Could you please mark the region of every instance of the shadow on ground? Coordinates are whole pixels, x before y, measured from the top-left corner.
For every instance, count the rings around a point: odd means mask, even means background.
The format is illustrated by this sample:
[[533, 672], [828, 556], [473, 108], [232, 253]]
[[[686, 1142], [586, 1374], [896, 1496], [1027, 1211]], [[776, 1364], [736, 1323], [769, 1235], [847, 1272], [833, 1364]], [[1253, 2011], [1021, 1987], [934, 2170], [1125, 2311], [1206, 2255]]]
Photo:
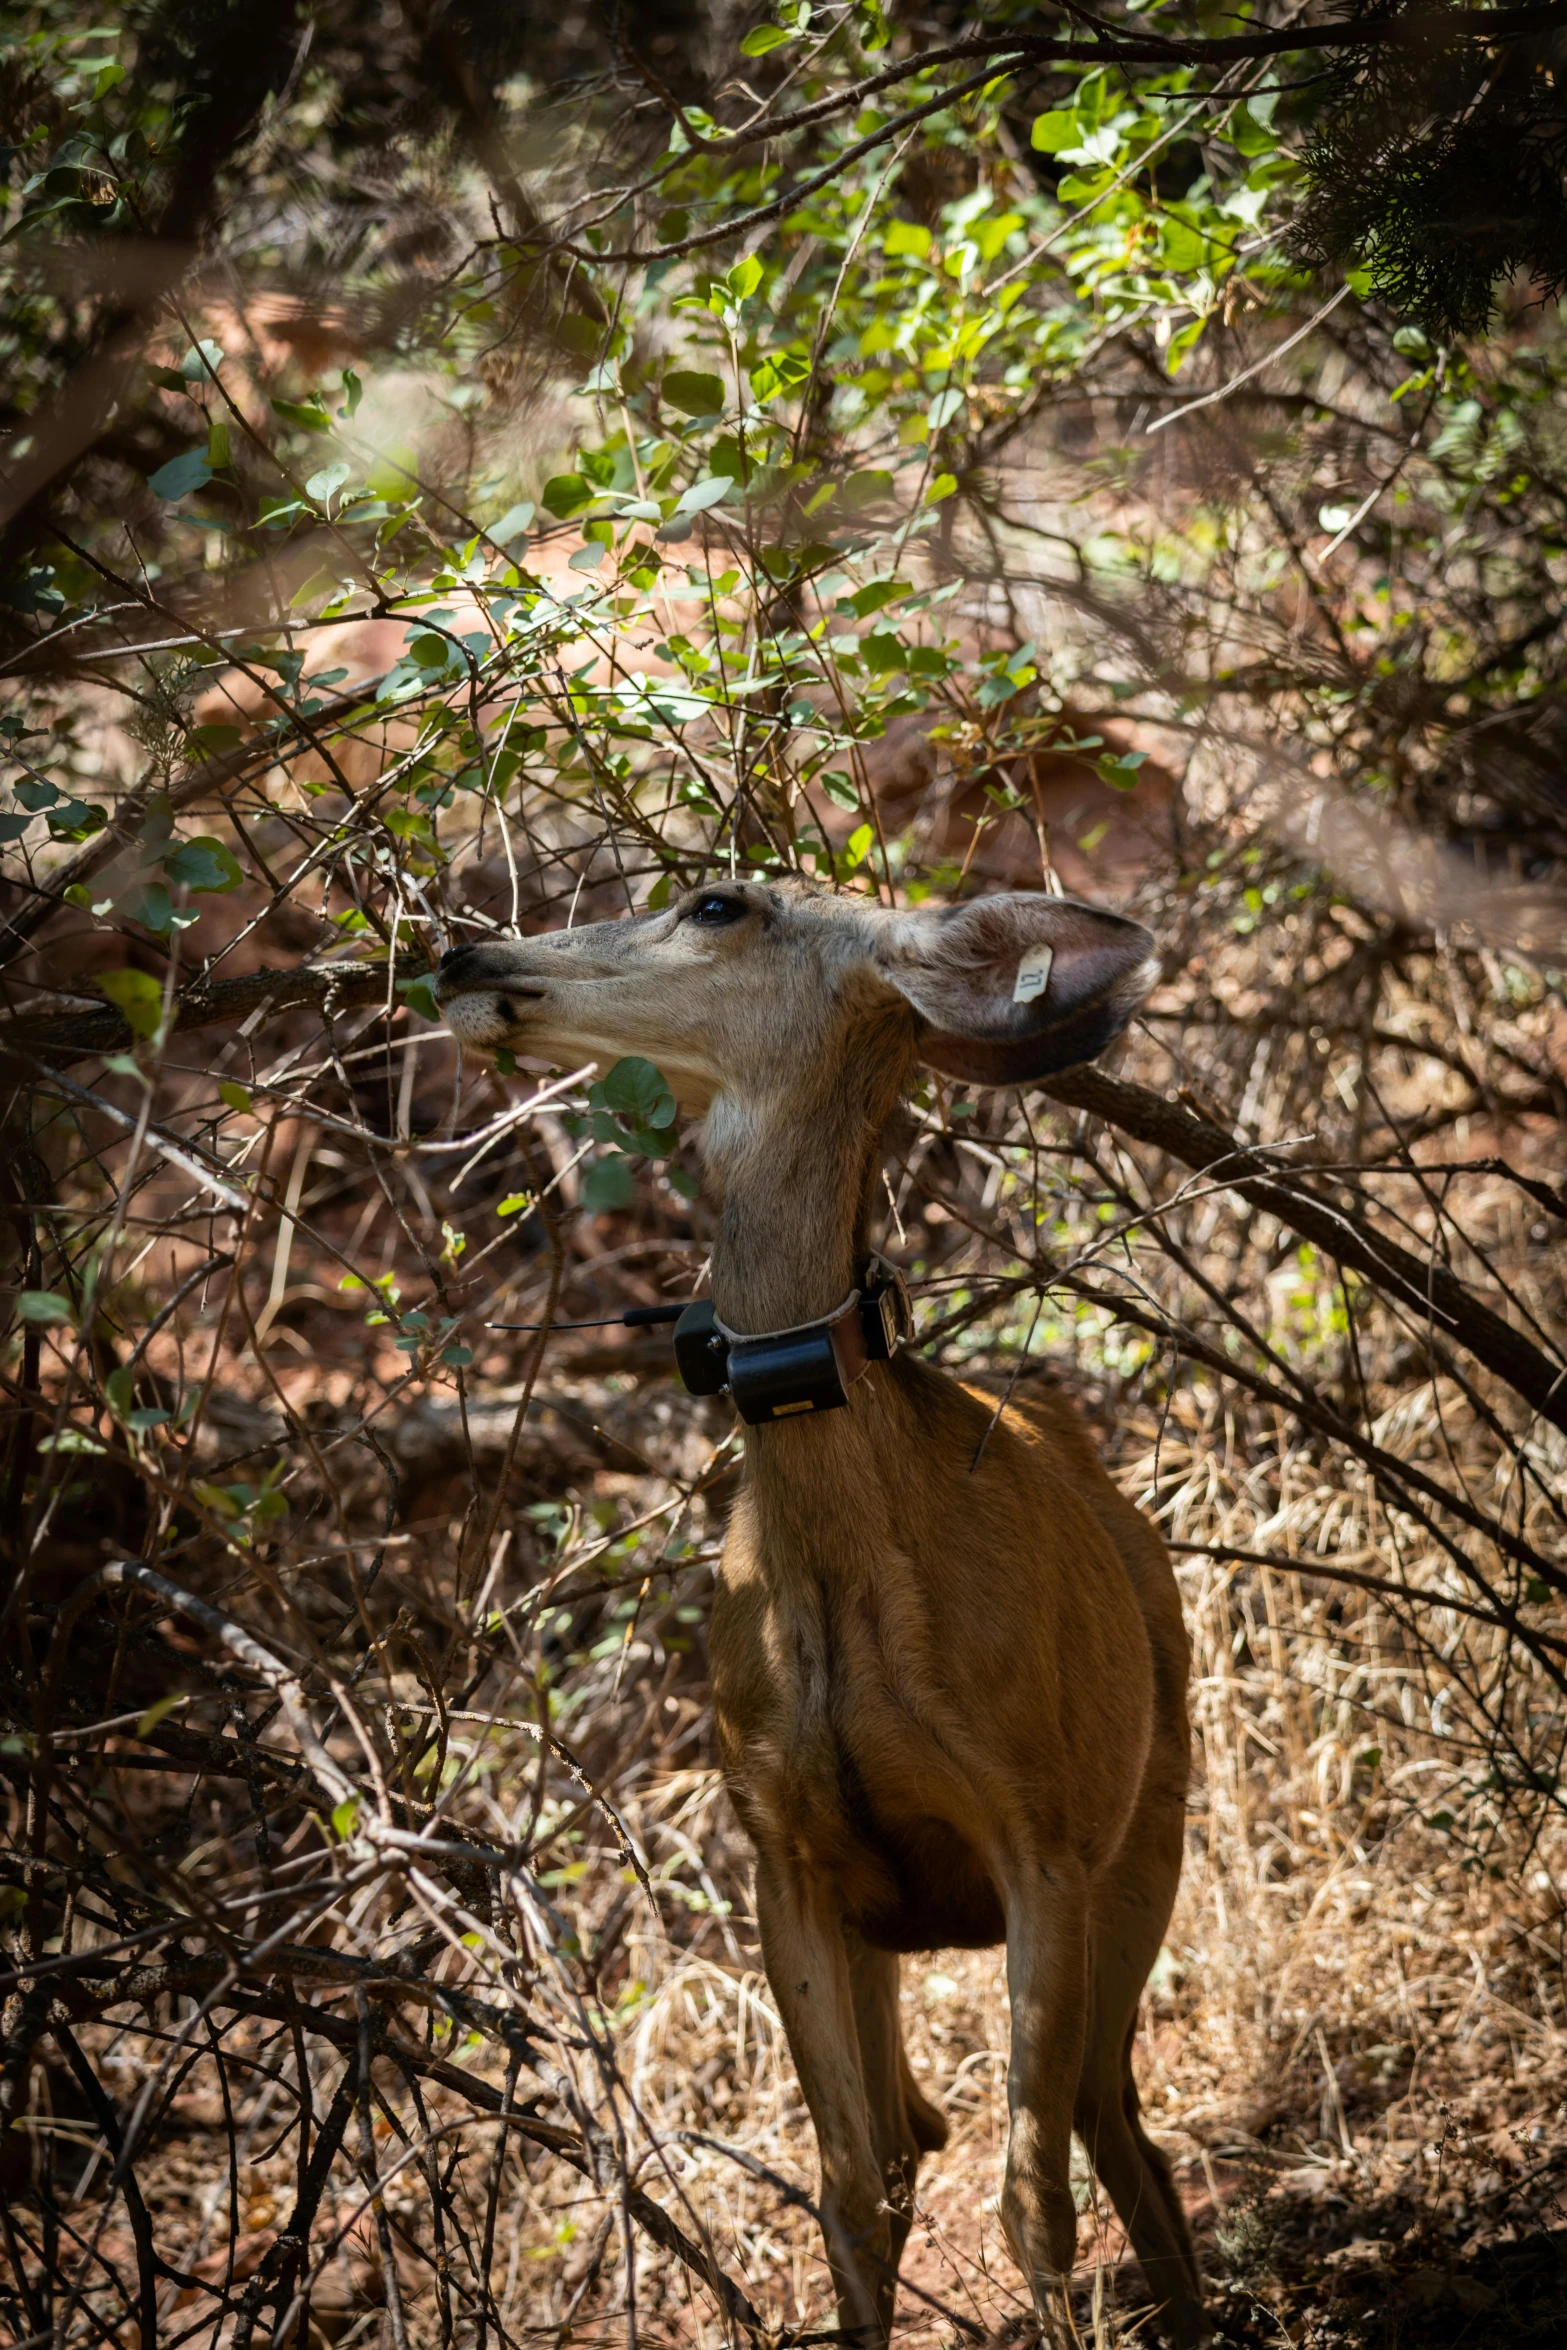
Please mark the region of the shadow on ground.
[[[1398, 2196], [1356, 2206], [1337, 2196], [1328, 2204], [1256, 2192], [1230, 2205], [1216, 2230], [1201, 2230], [1201, 2250], [1217, 2344], [1232, 2350], [1427, 2350], [1567, 2350], [1567, 2226], [1547, 2226], [1536, 2214], [1522, 2213], [1488, 2235], [1462, 2241]], [[1152, 2345], [1162, 2338], [1146, 2316], [1140, 2271], [1129, 2258], [1117, 2264], [1109, 2280], [1124, 2342]], [[1096, 2343], [1090, 2295], [1073, 2292], [1081, 2339]]]
[[[1278, 2210], [1271, 2201], [1252, 2206], [1238, 2228], [1221, 2230], [1233, 2247], [1229, 2258], [1208, 2256], [1219, 2340], [1245, 2350], [1289, 2341], [1301, 2350], [1491, 2350], [1557, 2350], [1567, 2343], [1567, 2227], [1548, 2228], [1529, 2217], [1488, 2240], [1459, 2241], [1432, 2229], [1399, 2200], [1325, 2212], [1309, 2205]], [[1246, 2216], [1253, 2224], [1247, 2245]]]

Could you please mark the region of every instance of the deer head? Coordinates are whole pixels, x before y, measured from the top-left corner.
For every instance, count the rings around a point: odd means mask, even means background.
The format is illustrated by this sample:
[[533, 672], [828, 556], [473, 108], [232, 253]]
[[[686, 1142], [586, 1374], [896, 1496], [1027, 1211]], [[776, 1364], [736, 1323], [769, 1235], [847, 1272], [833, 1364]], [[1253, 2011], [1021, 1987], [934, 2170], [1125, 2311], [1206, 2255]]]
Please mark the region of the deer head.
[[659, 1066], [684, 1110], [704, 1114], [707, 1171], [726, 1208], [731, 1241], [747, 1226], [783, 1245], [729, 1250], [753, 1270], [793, 1250], [795, 1269], [748, 1299], [750, 1312], [822, 1311], [843, 1294], [879, 1136], [917, 1060], [974, 1085], [1018, 1085], [1095, 1057], [1123, 1028], [1158, 973], [1150, 933], [1126, 918], [1044, 894], [1006, 893], [947, 908], [900, 910], [790, 882], [728, 881], [691, 890], [667, 909], [518, 940], [485, 940], [455, 948], [442, 959], [435, 991], [451, 1032], [465, 1045], [564, 1064], [642, 1055]]
[[1095, 1057], [1120, 1032], [1158, 974], [1153, 939], [1138, 923], [1080, 903], [1038, 894], [1006, 893], [943, 909], [891, 910], [857, 897], [827, 895], [800, 883], [735, 882], [695, 889], [665, 910], [517, 940], [486, 940], [454, 948], [442, 960], [435, 989], [452, 1033], [464, 1044], [560, 1062], [643, 1055], [660, 1066], [685, 1109], [705, 1113], [719, 1095], [771, 1093], [808, 1074], [814, 1092], [824, 1064], [874, 1040], [903, 1076], [915, 1058], [973, 1085], [1018, 1085]]

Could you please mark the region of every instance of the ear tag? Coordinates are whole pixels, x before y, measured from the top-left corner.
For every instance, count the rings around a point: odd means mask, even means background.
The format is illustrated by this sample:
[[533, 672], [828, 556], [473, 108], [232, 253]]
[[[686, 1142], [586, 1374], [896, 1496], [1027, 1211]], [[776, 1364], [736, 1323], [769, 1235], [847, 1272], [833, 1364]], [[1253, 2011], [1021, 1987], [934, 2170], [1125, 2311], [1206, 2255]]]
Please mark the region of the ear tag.
[[1016, 1003], [1031, 1003], [1044, 993], [1048, 983], [1053, 960], [1053, 949], [1047, 945], [1031, 950], [1020, 962], [1012, 999]]

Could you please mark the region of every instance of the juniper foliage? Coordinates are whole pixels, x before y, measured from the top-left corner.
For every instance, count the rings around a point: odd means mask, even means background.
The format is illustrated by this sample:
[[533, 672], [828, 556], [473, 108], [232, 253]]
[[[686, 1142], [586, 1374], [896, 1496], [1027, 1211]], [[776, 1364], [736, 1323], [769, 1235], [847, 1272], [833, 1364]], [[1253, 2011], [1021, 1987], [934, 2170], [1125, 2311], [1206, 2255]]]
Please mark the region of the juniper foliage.
[[1483, 335], [1492, 319], [1498, 283], [1514, 277], [1528, 281], [1542, 301], [1558, 297], [1567, 281], [1567, 41], [1549, 32], [1503, 46], [1473, 36], [1454, 38], [1423, 4], [1389, 8], [1357, 0], [1355, 16], [1370, 29], [1400, 18], [1396, 35], [1336, 53], [1328, 70], [1329, 96], [1303, 150], [1309, 192], [1291, 240], [1299, 258], [1317, 265], [1356, 263], [1369, 269], [1374, 294], [1440, 341]]

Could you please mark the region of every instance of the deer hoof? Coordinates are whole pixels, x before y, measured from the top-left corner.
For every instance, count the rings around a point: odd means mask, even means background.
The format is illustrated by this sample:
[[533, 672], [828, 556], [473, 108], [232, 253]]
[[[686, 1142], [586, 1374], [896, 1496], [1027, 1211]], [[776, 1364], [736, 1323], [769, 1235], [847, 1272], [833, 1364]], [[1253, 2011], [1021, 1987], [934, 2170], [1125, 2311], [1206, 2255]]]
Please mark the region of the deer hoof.
[[840, 2332], [862, 2350], [876, 2350], [888, 2340], [896, 2292], [896, 2269], [893, 2255], [892, 2218], [884, 2202], [868, 2214], [823, 2197], [823, 2216], [838, 2304]]
[[1000, 2208], [1004, 2231], [1016, 2262], [1033, 2287], [1038, 2279], [1052, 2286], [1070, 2274], [1076, 2254], [1077, 2215], [1070, 2189], [1021, 2170], [1008, 2173]]

